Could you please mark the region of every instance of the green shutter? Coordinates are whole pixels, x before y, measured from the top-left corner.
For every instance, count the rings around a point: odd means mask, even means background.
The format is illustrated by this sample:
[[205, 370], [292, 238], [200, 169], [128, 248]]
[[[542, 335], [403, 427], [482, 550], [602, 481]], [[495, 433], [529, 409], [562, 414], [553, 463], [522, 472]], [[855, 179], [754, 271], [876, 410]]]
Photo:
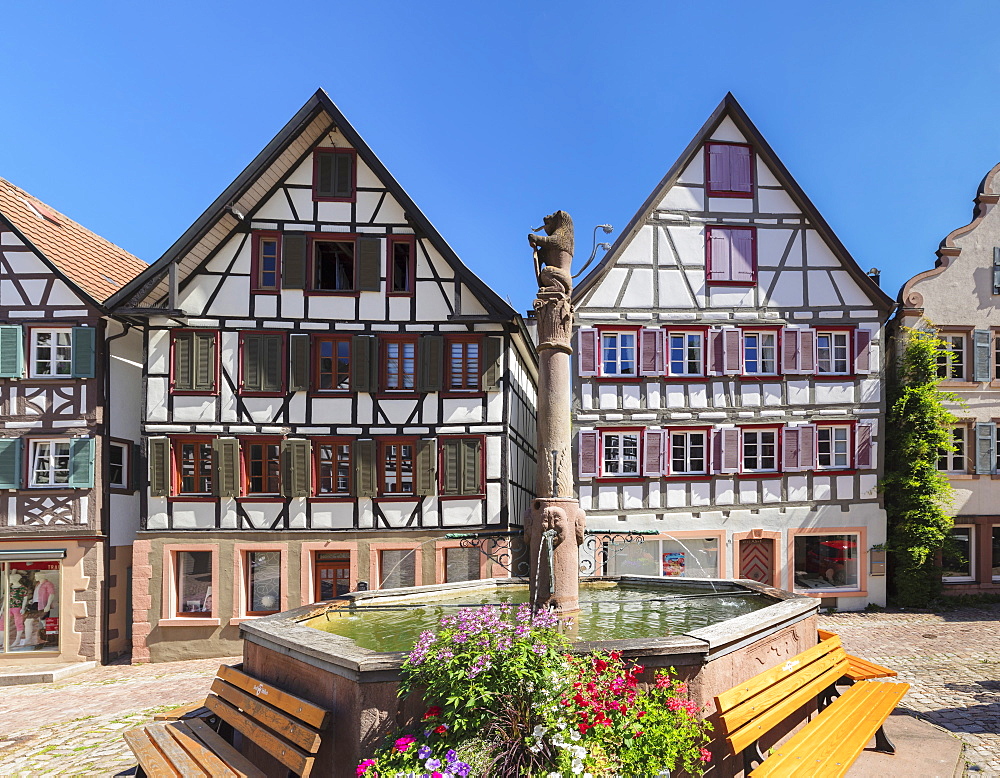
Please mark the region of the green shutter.
[[990, 330], [975, 330], [973, 334], [974, 351], [973, 358], [974, 363], [973, 366], [974, 380], [978, 382], [985, 382], [991, 380], [991, 348], [992, 334]]
[[262, 347], [263, 361], [261, 370], [263, 375], [263, 392], [281, 392], [283, 383], [283, 369], [282, 358], [283, 336], [276, 334], [262, 335]]
[[22, 326], [18, 325], [0, 325], [0, 378], [22, 378], [24, 367], [24, 346]]
[[190, 332], [182, 332], [173, 334], [173, 386], [174, 390], [186, 391], [193, 390], [194, 386], [192, 365], [193, 361], [192, 356], [194, 348], [194, 334]]
[[377, 292], [381, 290], [382, 242], [381, 238], [361, 236], [357, 239], [356, 252], [358, 264], [358, 291], [373, 291]]
[[70, 461], [69, 486], [73, 488], [90, 488], [94, 487], [95, 442], [94, 438], [75, 438], [70, 440]]
[[309, 497], [311, 493], [311, 449], [309, 440], [300, 439], [284, 440], [281, 445], [282, 465], [282, 475], [281, 490], [283, 496], [292, 498], [301, 497]]
[[261, 358], [261, 347], [260, 336], [255, 334], [243, 335], [242, 342], [242, 373], [241, 382], [243, 391], [261, 391], [262, 381], [262, 373], [260, 368]]
[[337, 155], [328, 153], [317, 153], [317, 172], [316, 191], [319, 196], [333, 196], [334, 190], [334, 171]]
[[354, 155], [349, 153], [340, 153], [326, 156], [332, 156], [335, 162], [335, 168], [333, 196], [348, 198], [353, 195], [353, 187], [354, 177], [353, 173], [354, 159]]
[[95, 378], [96, 356], [96, 328], [90, 327], [73, 327], [72, 332], [72, 346], [73, 376], [80, 378]]
[[482, 343], [482, 378], [481, 385], [482, 391], [499, 391], [501, 378], [503, 373], [502, 362], [502, 349], [503, 339], [499, 337], [485, 337]]
[[151, 497], [165, 497], [170, 495], [170, 442], [168, 437], [150, 437], [148, 443], [149, 491]]
[[216, 360], [216, 333], [201, 331], [192, 334], [192, 340], [194, 356], [193, 363], [194, 387], [196, 391], [215, 392]]
[[19, 489], [23, 485], [21, 476], [22, 470], [22, 442], [21, 437], [15, 438], [0, 438], [0, 489]]
[[441, 442], [442, 451], [441, 462], [443, 472], [441, 480], [442, 495], [461, 495], [461, 459], [460, 454], [461, 444], [459, 439], [446, 439]]
[[376, 444], [375, 440], [359, 440], [354, 443], [353, 455], [354, 453], [356, 484], [356, 496], [373, 498], [377, 495]]
[[995, 466], [995, 448], [996, 424], [991, 422], [979, 423], [975, 424], [976, 434], [975, 471], [978, 474], [990, 474], [994, 472]]
[[366, 392], [375, 393], [377, 389], [377, 338], [370, 336], [359, 336], [352, 337], [351, 352], [351, 390], [357, 392]]
[[444, 337], [428, 335], [419, 338], [417, 348], [418, 364], [417, 387], [419, 392], [434, 392], [442, 390], [444, 375]]
[[294, 334], [289, 336], [290, 371], [289, 380], [289, 391], [293, 392], [309, 390], [310, 359], [310, 335]]
[[214, 483], [216, 496], [223, 497], [240, 497], [240, 450], [238, 438], [218, 438], [213, 442], [214, 466]]
[[482, 492], [480, 459], [481, 447], [481, 440], [477, 438], [461, 439], [462, 477], [462, 495], [477, 495]]
[[436, 494], [436, 441], [431, 438], [417, 441], [415, 461], [416, 491], [417, 496], [430, 496]]
[[284, 234], [282, 240], [282, 288], [287, 289], [304, 289], [306, 284], [307, 254], [307, 237], [303, 234]]

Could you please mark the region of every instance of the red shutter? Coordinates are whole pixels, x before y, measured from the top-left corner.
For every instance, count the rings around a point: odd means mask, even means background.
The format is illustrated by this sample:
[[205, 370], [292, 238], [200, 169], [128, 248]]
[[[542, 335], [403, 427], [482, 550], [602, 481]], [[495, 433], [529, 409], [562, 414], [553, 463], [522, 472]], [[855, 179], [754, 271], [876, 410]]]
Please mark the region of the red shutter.
[[751, 229], [738, 229], [732, 231], [732, 244], [731, 255], [732, 273], [731, 280], [738, 282], [753, 282], [755, 278], [753, 256], [755, 232]]
[[800, 432], [801, 428], [795, 427], [785, 427], [782, 431], [782, 469], [785, 471], [795, 471], [799, 470], [800, 449]]
[[708, 276], [708, 281], [723, 281], [730, 280], [731, 254], [731, 232], [723, 228], [714, 228], [708, 227], [706, 240]]
[[873, 453], [872, 426], [871, 422], [863, 421], [858, 424], [856, 428], [856, 448], [855, 467], [858, 469], [868, 469], [873, 467]]
[[745, 146], [732, 145], [728, 146], [729, 156], [730, 191], [749, 194], [752, 190], [752, 182], [751, 163], [752, 157], [750, 148]]
[[579, 370], [580, 376], [593, 376], [598, 374], [599, 354], [599, 339], [598, 330], [594, 328], [581, 328], [578, 332]]
[[708, 348], [707, 352], [708, 366], [708, 372], [718, 375], [723, 374], [724, 360], [724, 351], [723, 332], [717, 329], [713, 329], [708, 331]]
[[799, 373], [799, 339], [800, 331], [795, 329], [786, 328], [782, 330], [781, 338], [782, 342], [782, 372], [788, 374]]
[[858, 374], [866, 374], [871, 372], [870, 346], [871, 344], [871, 332], [866, 329], [858, 329], [854, 331], [855, 363], [855, 372]]
[[723, 373], [728, 374], [737, 374], [741, 372], [742, 357], [741, 353], [742, 339], [742, 334], [740, 330], [736, 328], [723, 328], [722, 332], [723, 338], [723, 350], [724, 354], [723, 367]]
[[643, 432], [644, 448], [644, 476], [659, 476], [663, 474], [665, 431], [648, 429]]
[[664, 330], [660, 329], [643, 328], [640, 332], [640, 351], [641, 357], [640, 374], [646, 376], [656, 376], [663, 375], [665, 371], [664, 363], [665, 355], [665, 335]]
[[595, 431], [581, 431], [579, 435], [579, 476], [582, 478], [595, 478], [598, 474], [598, 461], [599, 433]]
[[730, 179], [730, 163], [729, 146], [722, 144], [708, 144], [708, 169], [709, 177], [708, 188], [710, 192], [723, 192], [730, 191], [731, 184]]
[[739, 471], [740, 467], [740, 452], [741, 432], [739, 428], [726, 428], [719, 431], [722, 440], [721, 447], [721, 458], [718, 470], [723, 473], [734, 473]]
[[799, 463], [800, 470], [812, 470], [816, 465], [816, 429], [815, 425], [803, 425], [799, 427], [801, 435], [800, 440]]
[[801, 373], [808, 374], [815, 373], [817, 368], [816, 359], [816, 334], [814, 330], [808, 329], [800, 331], [800, 360], [799, 367]]

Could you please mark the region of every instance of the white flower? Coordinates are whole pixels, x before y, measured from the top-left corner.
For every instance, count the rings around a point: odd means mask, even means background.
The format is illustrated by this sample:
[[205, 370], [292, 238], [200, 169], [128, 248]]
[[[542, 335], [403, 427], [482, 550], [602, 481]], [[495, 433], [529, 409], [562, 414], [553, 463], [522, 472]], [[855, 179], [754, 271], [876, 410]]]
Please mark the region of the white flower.
[[571, 769], [574, 774], [578, 774], [583, 772], [583, 762], [579, 759], [573, 759], [571, 765]]
[[587, 754], [586, 749], [582, 746], [571, 746], [571, 752], [576, 759], [582, 759]]
[[575, 730], [571, 731], [570, 736], [573, 741], [578, 741], [582, 738], [579, 732]]
[[557, 772], [550, 772], [547, 777], [548, 778], [561, 778], [560, 774]]
[[592, 774], [588, 772], [583, 774], [582, 778], [593, 778]]
[[544, 735], [546, 731], [545, 727], [540, 725], [536, 725], [532, 732], [532, 736], [536, 738], [540, 738]]

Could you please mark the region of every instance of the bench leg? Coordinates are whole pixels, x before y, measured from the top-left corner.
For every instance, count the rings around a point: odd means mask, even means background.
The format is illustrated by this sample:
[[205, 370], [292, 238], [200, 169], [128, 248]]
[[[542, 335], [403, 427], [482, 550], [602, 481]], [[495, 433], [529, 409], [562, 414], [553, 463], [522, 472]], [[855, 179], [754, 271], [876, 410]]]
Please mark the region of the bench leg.
[[757, 766], [763, 762], [765, 757], [760, 751], [758, 742], [755, 741], [752, 745], [743, 750], [744, 775], [749, 775], [753, 770]]
[[832, 684], [820, 693], [818, 700], [818, 711], [822, 711], [833, 702], [834, 699], [840, 696], [839, 692], [836, 688], [836, 684]]
[[879, 752], [890, 754], [895, 754], [895, 746], [884, 731], [884, 725], [877, 730], [875, 737], [875, 750]]

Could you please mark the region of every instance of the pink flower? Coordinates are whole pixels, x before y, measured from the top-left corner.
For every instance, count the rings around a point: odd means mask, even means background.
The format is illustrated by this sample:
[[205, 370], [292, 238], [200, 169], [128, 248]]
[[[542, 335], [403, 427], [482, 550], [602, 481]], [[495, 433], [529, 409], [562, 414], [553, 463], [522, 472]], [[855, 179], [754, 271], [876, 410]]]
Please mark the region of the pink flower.
[[369, 768], [375, 764], [375, 760], [371, 759], [366, 759], [360, 763], [356, 769], [356, 775], [360, 776], [366, 774]]
[[712, 755], [710, 751], [703, 747], [699, 749], [700, 751], [699, 759], [706, 763], [711, 761]]
[[411, 736], [406, 736], [398, 739], [395, 743], [395, 749], [401, 753], [406, 752], [411, 744], [415, 742], [415, 738]]

